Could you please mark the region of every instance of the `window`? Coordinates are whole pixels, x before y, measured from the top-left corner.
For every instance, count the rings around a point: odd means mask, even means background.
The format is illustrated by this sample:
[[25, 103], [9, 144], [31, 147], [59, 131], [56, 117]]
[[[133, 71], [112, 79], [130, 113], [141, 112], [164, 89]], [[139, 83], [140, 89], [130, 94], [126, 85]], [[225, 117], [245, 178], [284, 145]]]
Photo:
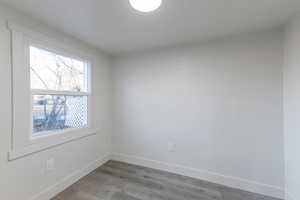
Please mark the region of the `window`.
[[33, 136], [38, 136], [44, 134], [52, 134], [64, 129], [81, 128], [87, 126], [88, 122], [88, 98], [89, 94], [88, 81], [88, 68], [89, 66], [87, 62], [62, 55], [31, 45], [30, 47], [30, 76], [32, 100], [32, 121], [33, 125], [32, 132]]
[[8, 23], [12, 38], [12, 126], [11, 147], [9, 153], [9, 159], [14, 159], [75, 140], [92, 135], [97, 133], [93, 117], [93, 91], [91, 90], [92, 58], [84, 52], [79, 50], [73, 46], [62, 41], [51, 38], [41, 33], [33, 31], [17, 24]]

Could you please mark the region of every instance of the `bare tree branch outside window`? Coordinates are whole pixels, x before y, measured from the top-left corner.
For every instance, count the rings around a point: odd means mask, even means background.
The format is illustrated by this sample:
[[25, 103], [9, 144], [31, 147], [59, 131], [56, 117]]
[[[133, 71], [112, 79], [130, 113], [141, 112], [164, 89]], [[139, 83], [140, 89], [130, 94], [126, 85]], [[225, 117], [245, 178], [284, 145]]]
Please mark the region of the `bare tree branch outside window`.
[[[32, 89], [37, 89], [59, 91], [67, 91], [80, 92], [86, 90], [85, 80], [86, 76], [85, 71], [85, 63], [71, 58], [60, 55], [44, 50], [35, 47], [31, 47], [30, 52], [31, 85]], [[34, 98], [35, 109], [34, 122], [34, 132], [49, 131], [71, 128], [66, 122], [69, 107], [68, 101], [75, 98], [69, 97], [66, 95], [50, 95], [35, 95]]]

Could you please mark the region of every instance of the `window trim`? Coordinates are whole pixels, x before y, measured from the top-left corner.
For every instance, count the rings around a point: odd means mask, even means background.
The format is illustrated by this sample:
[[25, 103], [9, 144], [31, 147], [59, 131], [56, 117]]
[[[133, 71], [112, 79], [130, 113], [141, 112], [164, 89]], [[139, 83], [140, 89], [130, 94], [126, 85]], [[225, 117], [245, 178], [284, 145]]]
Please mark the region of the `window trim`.
[[[27, 28], [17, 24], [8, 22], [8, 28], [11, 32], [12, 48], [12, 107], [13, 114], [12, 119], [13, 124], [12, 128], [11, 147], [9, 153], [9, 160], [12, 160], [59, 145], [75, 140], [92, 135], [95, 135], [98, 131], [94, 127], [93, 110], [92, 76], [93, 65], [92, 58], [81, 51], [67, 44], [49, 37], [41, 33], [33, 31]], [[29, 46], [34, 46], [43, 49], [75, 59], [83, 61], [88, 64], [88, 78], [87, 87], [88, 91], [84, 92], [59, 91], [31, 89], [30, 84], [30, 78], [28, 80], [28, 74], [30, 76], [30, 70], [27, 72], [25, 68], [30, 66], [29, 51]], [[87, 126], [76, 128], [72, 128], [61, 130], [51, 134], [43, 134], [39, 136], [32, 136], [32, 94], [60, 94], [74, 96], [87, 96], [88, 100], [88, 122]], [[29, 98], [24, 100], [29, 103], [24, 114], [16, 109], [15, 103], [21, 101], [17, 101], [15, 95], [21, 89], [17, 88], [24, 83], [25, 87], [30, 89], [23, 94]], [[19, 127], [16, 131], [18, 125], [15, 116], [20, 113], [29, 124], [29, 128], [25, 132], [23, 128], [21, 132]], [[26, 72], [24, 76], [27, 76], [19, 82], [16, 80], [16, 71], [22, 70]]]

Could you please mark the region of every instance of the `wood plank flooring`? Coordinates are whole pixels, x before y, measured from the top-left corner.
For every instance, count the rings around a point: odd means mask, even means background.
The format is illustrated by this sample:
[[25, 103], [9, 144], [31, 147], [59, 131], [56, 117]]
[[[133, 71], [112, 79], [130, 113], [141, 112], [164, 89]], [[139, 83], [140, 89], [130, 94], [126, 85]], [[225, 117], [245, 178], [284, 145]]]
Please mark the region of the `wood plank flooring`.
[[219, 185], [200, 180], [187, 177], [166, 172], [114, 161], [110, 161], [94, 171], [64, 191], [51, 200], [279, 200], [274, 198], [264, 196]]

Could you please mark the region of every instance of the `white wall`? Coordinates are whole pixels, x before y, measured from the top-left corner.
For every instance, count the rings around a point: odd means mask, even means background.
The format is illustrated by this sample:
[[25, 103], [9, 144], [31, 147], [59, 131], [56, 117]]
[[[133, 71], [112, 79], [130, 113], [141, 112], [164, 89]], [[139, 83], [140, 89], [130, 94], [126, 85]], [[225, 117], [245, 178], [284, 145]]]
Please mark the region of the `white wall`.
[[[101, 164], [109, 153], [110, 149], [110, 134], [111, 130], [110, 123], [110, 101], [111, 86], [110, 73], [110, 58], [97, 50], [73, 38], [64, 35], [29, 18], [1, 5], [0, 10], [0, 86], [1, 95], [0, 102], [1, 107], [0, 124], [0, 199], [14, 200], [18, 200], [22, 199], [27, 200], [35, 198], [37, 200], [47, 199], [47, 195], [60, 189], [62, 185], [54, 185], [58, 183], [67, 184], [79, 175], [84, 173]], [[10, 73], [11, 69], [10, 60], [10, 34], [6, 28], [4, 22], [5, 19], [13, 20], [34, 28], [34, 30], [41, 31], [45, 33], [49, 36], [60, 40], [93, 56], [93, 99], [95, 103], [95, 114], [94, 119], [100, 131], [96, 135], [84, 138], [37, 153], [14, 161], [8, 162], [8, 152], [10, 148], [11, 122], [11, 78]], [[56, 170], [50, 173], [45, 173], [45, 163], [48, 158], [54, 158], [56, 161]]]
[[300, 199], [300, 132], [299, 134], [300, 124], [299, 122], [300, 118], [300, 51], [300, 15], [290, 22], [290, 24], [286, 26], [285, 40], [285, 52], [284, 75], [284, 117], [285, 151], [285, 167], [286, 186], [287, 200], [296, 200]]
[[[264, 194], [281, 197], [284, 184], [282, 117], [282, 64], [283, 60], [282, 33], [278, 30], [232, 37], [206, 43], [156, 51], [149, 51], [121, 56], [115, 59], [113, 65], [114, 69], [113, 74], [114, 87], [111, 88], [110, 58], [96, 49], [46, 26], [7, 7], [0, 5], [0, 89], [1, 93], [0, 138], [0, 198], [12, 200], [26, 199], [39, 200], [47, 199], [48, 195], [62, 188], [56, 183], [71, 183], [73, 176], [85, 169], [89, 170], [99, 165], [110, 152], [111, 116], [111, 101], [113, 100], [114, 113], [113, 158], [167, 170], [224, 184]], [[97, 135], [78, 140], [43, 151], [8, 163], [7, 154], [10, 147], [11, 117], [10, 35], [4, 24], [5, 19], [13, 20], [61, 40], [94, 56], [93, 90], [96, 109], [94, 118], [100, 130]], [[294, 166], [300, 166], [297, 160], [297, 150], [295, 129], [297, 125], [295, 111], [297, 97], [289, 92], [296, 89], [297, 75], [298, 37], [300, 26], [296, 22], [288, 29], [286, 73], [286, 113], [287, 119], [286, 124], [287, 141], [287, 188], [290, 193], [299, 198], [298, 188], [299, 174]], [[56, 171], [45, 174], [45, 161], [52, 157], [56, 159]], [[175, 143], [174, 151], [168, 151], [168, 142]], [[114, 99], [110, 99], [111, 89], [114, 89]]]
[[[142, 52], [116, 57], [113, 63], [114, 100], [113, 143], [114, 159], [127, 161], [154, 167], [209, 180], [231, 186], [278, 197], [282, 197], [284, 184], [284, 170], [282, 120], [283, 111], [282, 106], [282, 66], [283, 58], [282, 35], [279, 29], [267, 32], [236, 36], [202, 44], [155, 51]], [[174, 151], [168, 151], [168, 142], [175, 143]]]

